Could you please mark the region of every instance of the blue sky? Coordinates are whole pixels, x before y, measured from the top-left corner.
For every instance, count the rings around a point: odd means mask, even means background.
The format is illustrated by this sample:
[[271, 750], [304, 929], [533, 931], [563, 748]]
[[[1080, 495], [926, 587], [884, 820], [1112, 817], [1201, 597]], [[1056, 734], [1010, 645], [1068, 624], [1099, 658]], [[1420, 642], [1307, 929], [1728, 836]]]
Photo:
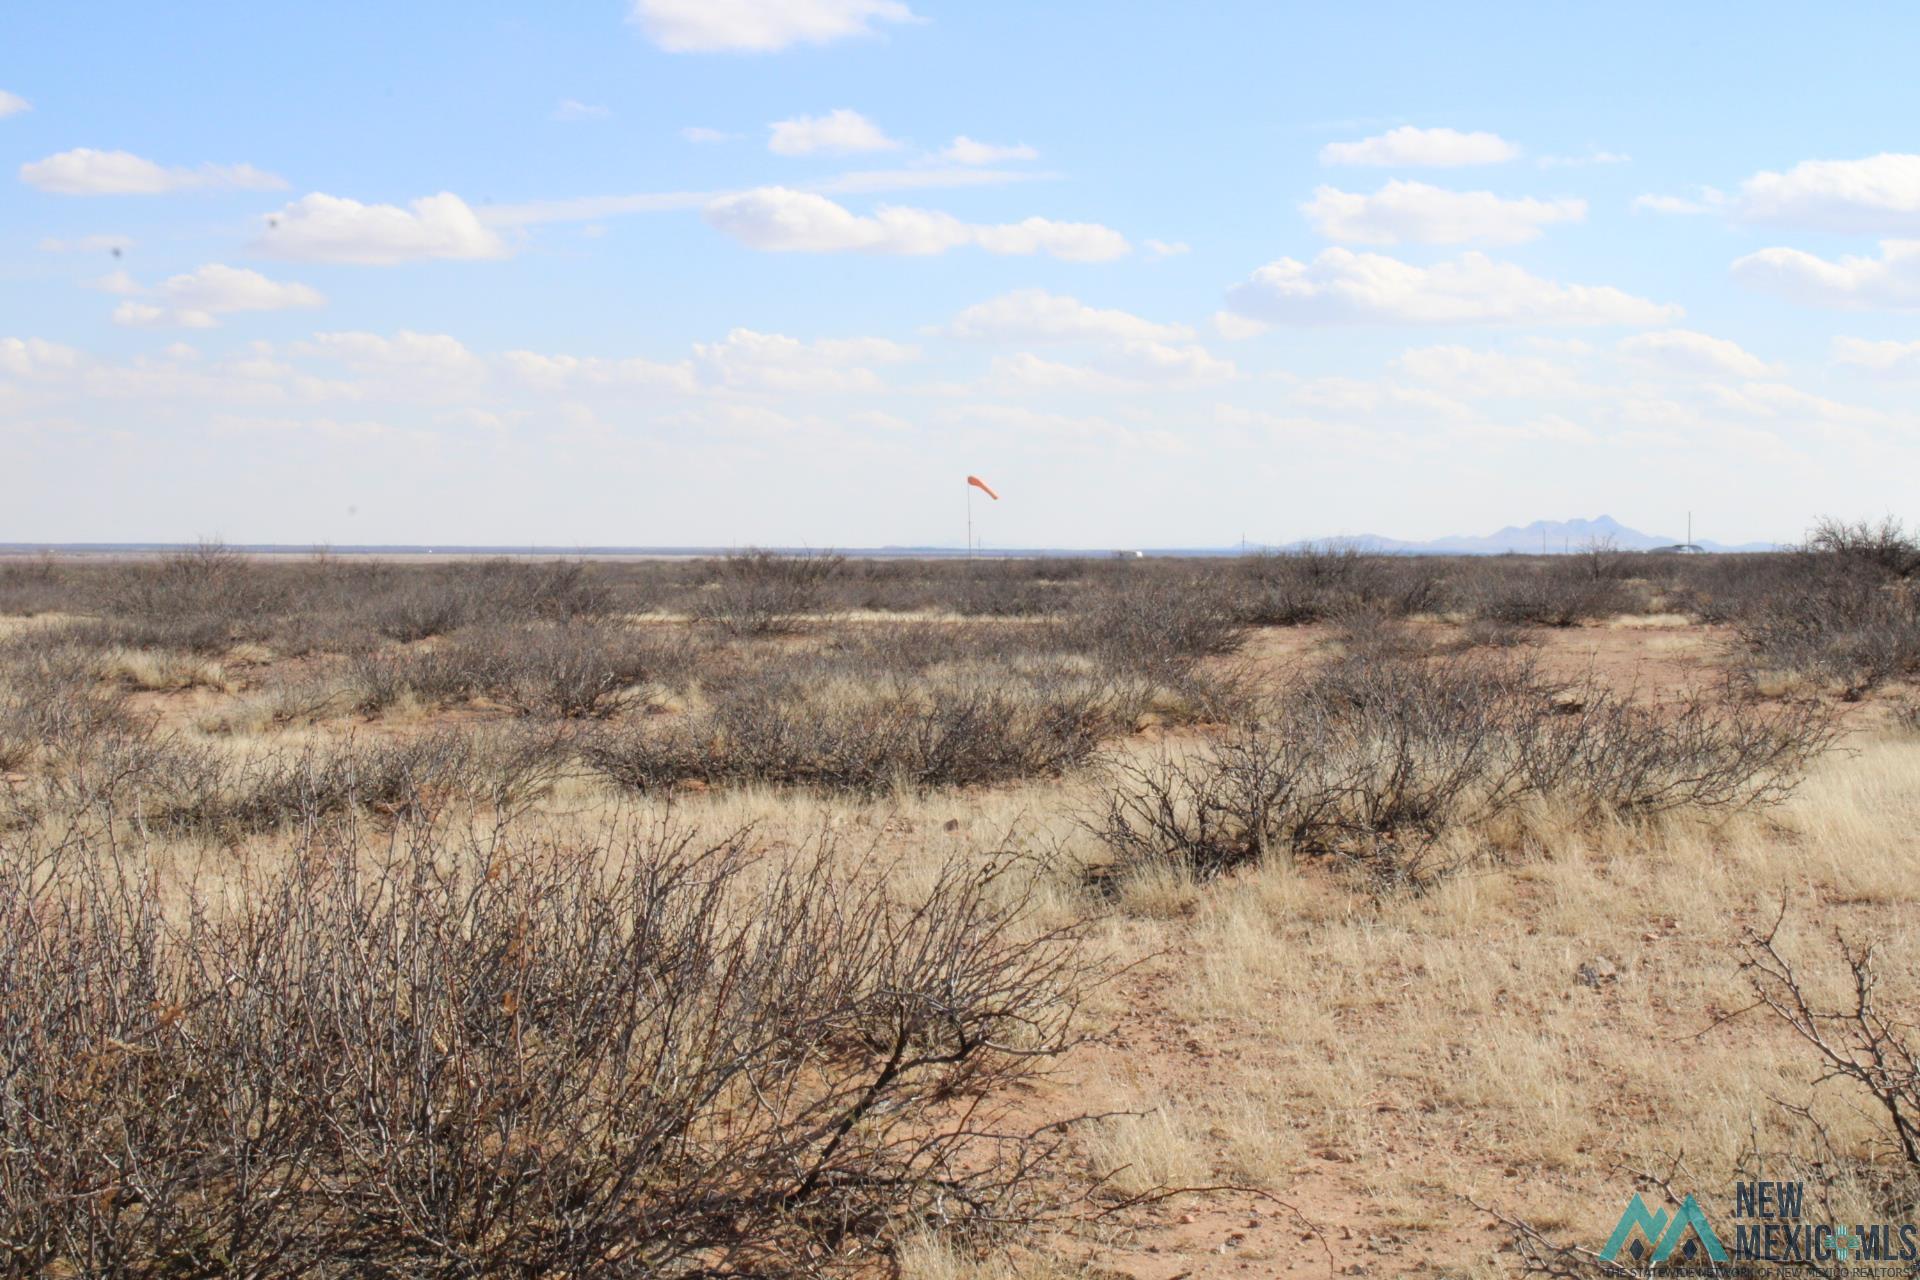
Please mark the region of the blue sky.
[[1203, 5], [905, 0], [618, 0], [562, 6], [418, 2], [408, 5], [9, 5], [0, 67], [0, 541], [168, 539], [305, 542], [958, 544], [968, 471], [988, 477], [1005, 498], [975, 510], [989, 544], [1198, 545], [1370, 532], [1413, 538], [1603, 511], [1644, 530], [1736, 541], [1795, 538], [1816, 515], [1906, 514], [1920, 462], [1920, 155], [1910, 7], [1850, 5], [1844, 22], [1785, 5]]

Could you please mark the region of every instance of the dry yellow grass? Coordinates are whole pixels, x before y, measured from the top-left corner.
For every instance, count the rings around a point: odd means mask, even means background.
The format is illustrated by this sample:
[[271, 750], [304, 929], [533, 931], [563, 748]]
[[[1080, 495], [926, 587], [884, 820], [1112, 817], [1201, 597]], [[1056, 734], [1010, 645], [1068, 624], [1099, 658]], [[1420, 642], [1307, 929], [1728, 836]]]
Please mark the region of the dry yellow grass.
[[[1480, 832], [1452, 849], [1465, 868], [1422, 894], [1383, 895], [1332, 867], [1278, 861], [1205, 885], [1170, 870], [1130, 877], [1103, 896], [1075, 873], [1101, 856], [1078, 822], [1095, 797], [1091, 777], [1013, 785], [988, 792], [894, 794], [859, 800], [750, 787], [633, 799], [583, 776], [563, 781], [532, 818], [554, 833], [672, 815], [712, 832], [750, 827], [773, 848], [834, 833], [848, 853], [884, 866], [907, 898], [951, 855], [1020, 848], [1046, 857], [1041, 923], [1092, 911], [1104, 917], [1092, 937], [1123, 969], [1090, 1003], [1103, 1031], [1030, 1106], [1037, 1118], [1086, 1110], [1125, 1112], [1083, 1133], [1084, 1167], [1122, 1195], [1171, 1186], [1231, 1183], [1288, 1200], [1327, 1237], [1340, 1265], [1366, 1264], [1378, 1275], [1493, 1276], [1512, 1270], [1475, 1199], [1592, 1248], [1603, 1239], [1640, 1169], [1664, 1169], [1678, 1156], [1703, 1201], [1722, 1196], [1749, 1146], [1791, 1149], [1806, 1137], [1773, 1099], [1810, 1103], [1845, 1148], [1864, 1151], [1873, 1127], [1839, 1087], [1810, 1090], [1818, 1066], [1792, 1034], [1757, 1013], [1720, 1024], [1748, 999], [1736, 966], [1742, 930], [1766, 926], [1787, 903], [1785, 938], [1823, 990], [1835, 989], [1830, 931], [1882, 940], [1889, 992], [1914, 995], [1920, 942], [1920, 739], [1863, 728], [1778, 812], [1728, 823], [1598, 827], [1530, 814], [1525, 854], [1489, 856]], [[1291, 1234], [1284, 1248], [1246, 1225], [1261, 1199], [1221, 1192], [1136, 1211], [1122, 1224], [978, 1263], [929, 1232], [912, 1237], [899, 1262], [911, 1280], [970, 1280], [1098, 1274], [1146, 1277], [1240, 1275], [1255, 1258], [1276, 1273], [1325, 1274], [1326, 1253]], [[286, 723], [219, 667], [128, 651], [112, 657], [115, 677], [174, 698], [219, 694], [187, 716], [225, 750], [242, 751], [268, 730], [291, 744], [342, 732], [343, 724]], [[1662, 664], [1703, 664], [1709, 647], [1672, 617], [1624, 618], [1591, 633]], [[250, 853], [168, 848], [174, 876], [204, 886], [274, 847], [266, 841]], [[1299, 661], [1325, 638], [1294, 630], [1261, 635], [1250, 651], [1273, 667]], [[426, 721], [429, 711], [403, 708], [383, 718], [384, 730]], [[1118, 749], [1160, 749], [1158, 735]]]

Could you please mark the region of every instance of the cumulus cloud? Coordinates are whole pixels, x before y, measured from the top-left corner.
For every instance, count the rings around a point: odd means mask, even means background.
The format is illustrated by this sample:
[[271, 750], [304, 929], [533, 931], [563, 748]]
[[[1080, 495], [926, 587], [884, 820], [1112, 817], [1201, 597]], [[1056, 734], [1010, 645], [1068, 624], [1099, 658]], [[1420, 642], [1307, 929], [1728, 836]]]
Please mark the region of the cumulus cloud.
[[975, 166], [1017, 161], [1037, 160], [1040, 153], [1034, 148], [1025, 144], [999, 145], [977, 141], [962, 135], [955, 137], [951, 143], [938, 154], [940, 158], [954, 164]]
[[1532, 275], [1517, 265], [1498, 262], [1475, 252], [1425, 268], [1382, 255], [1337, 248], [1325, 250], [1309, 264], [1287, 258], [1266, 265], [1228, 293], [1228, 309], [1252, 320], [1281, 324], [1355, 323], [1426, 324], [1529, 322], [1544, 324], [1654, 324], [1678, 318], [1682, 309], [1635, 297], [1612, 287], [1563, 284]]
[[1000, 388], [1017, 387], [1043, 391], [1108, 392], [1140, 391], [1158, 388], [1183, 388], [1227, 382], [1239, 375], [1234, 362], [1216, 357], [1198, 345], [1173, 345], [1148, 341], [1118, 343], [1081, 362], [1050, 360], [1028, 351], [995, 358], [990, 368], [987, 383]]
[[1457, 192], [1414, 181], [1391, 181], [1372, 195], [1345, 192], [1326, 185], [1316, 189], [1314, 198], [1300, 207], [1324, 237], [1340, 241], [1381, 245], [1401, 243], [1452, 244], [1479, 241], [1498, 244], [1520, 243], [1537, 238], [1546, 225], [1585, 220], [1587, 203], [1579, 199], [1504, 199], [1490, 192]]
[[175, 309], [162, 307], [155, 304], [129, 300], [116, 307], [112, 314], [113, 323], [130, 327], [157, 328], [174, 327], [196, 329], [216, 328], [218, 321], [211, 313], [196, 309]]
[[1618, 343], [1621, 352], [1681, 373], [1736, 376], [1750, 378], [1767, 376], [1771, 371], [1767, 363], [1732, 341], [1693, 331], [1675, 329], [1635, 335]]
[[956, 247], [975, 246], [994, 254], [1027, 255], [1042, 253], [1061, 259], [1088, 262], [1105, 261], [1124, 256], [1131, 248], [1121, 233], [1097, 224], [1061, 222], [1035, 217], [1011, 224], [968, 224], [942, 212], [900, 207], [881, 207], [871, 216], [857, 215], [821, 195], [773, 186], [722, 198], [708, 204], [704, 213], [710, 225], [755, 249], [783, 252], [867, 252], [910, 255], [940, 254]]
[[1804, 162], [1784, 173], [1764, 171], [1749, 178], [1741, 186], [1735, 211], [1741, 220], [1827, 231], [1870, 233], [1899, 233], [1920, 231], [1920, 155], [1885, 153], [1861, 159], [1842, 161], [1817, 160]]
[[104, 151], [81, 147], [19, 166], [20, 180], [44, 192], [66, 195], [150, 195], [180, 191], [222, 189], [263, 191], [286, 189], [286, 180], [247, 164], [229, 165], [206, 164], [196, 168], [168, 167], [125, 151]]
[[788, 156], [854, 154], [898, 149], [901, 144], [888, 137], [879, 127], [856, 111], [841, 107], [821, 116], [802, 116], [773, 123], [770, 127], [769, 151]]
[[364, 331], [323, 332], [296, 349], [299, 354], [328, 356], [359, 372], [419, 374], [438, 379], [470, 379], [484, 374], [484, 362], [452, 335], [424, 333], [402, 330], [389, 337]]
[[408, 207], [364, 204], [356, 200], [315, 193], [287, 205], [279, 214], [271, 216], [253, 246], [261, 252], [291, 260], [372, 265], [388, 265], [428, 259], [492, 259], [506, 256], [506, 245], [460, 197], [446, 192], [412, 201]]
[[962, 310], [947, 329], [952, 336], [970, 339], [1028, 341], [1068, 341], [1092, 339], [1149, 342], [1176, 342], [1193, 338], [1193, 332], [1185, 326], [1158, 324], [1122, 310], [1094, 308], [1071, 297], [1053, 294], [1041, 289], [1015, 290]]
[[85, 287], [103, 292], [126, 296], [142, 294], [146, 291], [131, 274], [123, 270], [118, 270], [100, 277], [83, 282]]
[[1709, 187], [1698, 188], [1695, 196], [1685, 197], [1656, 194], [1643, 194], [1633, 201], [1631, 207], [1634, 212], [1648, 212], [1673, 215], [1698, 215], [1716, 212], [1725, 208], [1727, 203], [1724, 193]]
[[[323, 295], [306, 284], [276, 281], [252, 270], [208, 263], [193, 272], [172, 276], [150, 292], [155, 301], [122, 303], [112, 314], [116, 324], [143, 327], [215, 328], [218, 316], [232, 313], [318, 307], [326, 303]], [[129, 275], [121, 271], [95, 282], [95, 287], [123, 294], [146, 294]]]
[[695, 144], [715, 144], [736, 140], [740, 135], [726, 131], [702, 126], [689, 126], [680, 131], [682, 139]]
[[1744, 283], [1806, 304], [1853, 309], [1909, 309], [1920, 307], [1920, 240], [1882, 240], [1878, 257], [1847, 255], [1835, 261], [1785, 247], [1768, 248], [1738, 259], [1732, 265], [1733, 276]]
[[1010, 292], [962, 310], [945, 331], [951, 336], [971, 340], [1080, 344], [1090, 351], [1081, 363], [1062, 363], [1024, 352], [994, 360], [992, 381], [1044, 389], [1110, 390], [1151, 385], [1187, 385], [1225, 381], [1239, 375], [1234, 362], [1217, 357], [1193, 341], [1193, 330], [1183, 325], [1158, 324], [1124, 311], [1091, 307], [1079, 300], [1034, 288]]
[[1123, 343], [1115, 356], [1116, 366], [1139, 381], [1189, 384], [1220, 382], [1235, 378], [1239, 372], [1233, 361], [1216, 357], [1198, 344], [1169, 344], [1148, 339]]
[[994, 358], [985, 381], [988, 386], [997, 390], [1067, 391], [1093, 393], [1110, 393], [1132, 389], [1132, 384], [1126, 379], [1091, 367], [1046, 359], [1031, 352], [1022, 352]]
[[31, 110], [31, 104], [25, 99], [16, 94], [0, 89], [0, 119], [27, 112]]
[[1576, 380], [1565, 365], [1547, 358], [1476, 349], [1455, 343], [1407, 350], [1394, 363], [1401, 372], [1420, 382], [1468, 398], [1521, 398], [1566, 394], [1577, 386]]
[[883, 382], [870, 366], [904, 363], [919, 357], [914, 347], [878, 338], [828, 339], [806, 342], [787, 336], [736, 328], [720, 343], [694, 345], [695, 356], [713, 370], [723, 384], [735, 389], [783, 392], [868, 392], [882, 389]]
[[1675, 214], [1721, 213], [1735, 221], [1827, 232], [1904, 235], [1920, 233], [1920, 153], [1885, 153], [1854, 160], [1808, 160], [1784, 172], [1762, 171], [1746, 179], [1732, 194], [1704, 186], [1687, 196], [1648, 194], [1634, 200], [1635, 210]]
[[75, 349], [36, 338], [0, 337], [0, 373], [22, 378], [66, 371], [79, 365], [79, 354]]
[[824, 45], [842, 39], [876, 34], [876, 24], [918, 21], [916, 16], [902, 0], [634, 0], [630, 16], [658, 46], [671, 52], [773, 52], [798, 44]]
[[1175, 241], [1171, 242], [1155, 239], [1147, 239], [1143, 243], [1148, 252], [1156, 258], [1163, 258], [1183, 255], [1191, 251], [1191, 246], [1185, 242]]
[[1831, 347], [1833, 363], [1867, 370], [1875, 373], [1904, 375], [1920, 373], [1920, 341], [1870, 340], [1844, 336], [1834, 338]]
[[1242, 341], [1257, 337], [1269, 331], [1271, 326], [1266, 323], [1241, 315], [1229, 310], [1220, 310], [1215, 312], [1211, 319], [1214, 330], [1221, 337], [1229, 341]]
[[690, 393], [697, 388], [693, 368], [686, 362], [667, 364], [638, 358], [606, 359], [515, 350], [502, 353], [498, 362], [512, 376], [530, 386], [550, 391], [570, 391], [588, 388], [601, 389], [644, 388]]
[[1520, 148], [1491, 132], [1463, 132], [1448, 128], [1426, 129], [1404, 126], [1355, 142], [1330, 143], [1320, 150], [1322, 164], [1360, 166], [1449, 167], [1502, 163], [1519, 157]]

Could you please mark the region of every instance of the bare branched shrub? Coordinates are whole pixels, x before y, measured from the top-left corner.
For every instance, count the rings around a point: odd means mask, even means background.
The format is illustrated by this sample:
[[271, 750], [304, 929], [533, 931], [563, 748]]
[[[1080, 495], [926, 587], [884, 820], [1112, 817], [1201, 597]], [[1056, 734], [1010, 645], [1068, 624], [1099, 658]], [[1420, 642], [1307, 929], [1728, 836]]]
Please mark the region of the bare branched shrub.
[[802, 617], [820, 611], [826, 583], [842, 570], [846, 558], [830, 552], [795, 556], [755, 549], [729, 555], [717, 565], [717, 580], [700, 599], [697, 616], [736, 635], [761, 635], [792, 629]]
[[1769, 708], [1737, 700], [1696, 696], [1666, 707], [1643, 707], [1594, 688], [1569, 689], [1546, 682], [1528, 660], [1469, 656], [1348, 660], [1300, 680], [1267, 718], [1181, 759], [1170, 755], [1146, 765], [1120, 763], [1100, 811], [1085, 824], [1112, 850], [1118, 870], [1169, 862], [1199, 876], [1215, 875], [1274, 851], [1352, 859], [1393, 882], [1417, 880], [1434, 870], [1428, 861], [1441, 835], [1453, 830], [1482, 828], [1536, 797], [1590, 819], [1733, 811], [1777, 803], [1793, 790], [1808, 763], [1833, 742], [1832, 714], [1811, 704]]
[[1830, 748], [1838, 736], [1838, 723], [1829, 709], [1809, 701], [1767, 706], [1741, 698], [1732, 690], [1717, 695], [1694, 690], [1657, 705], [1640, 705], [1608, 692], [1583, 687], [1548, 715], [1526, 721], [1516, 739], [1528, 790], [1563, 802], [1576, 801], [1589, 816], [1614, 815], [1640, 817], [1676, 812], [1708, 813], [1767, 807], [1784, 801], [1798, 785], [1811, 761]]
[[731, 689], [705, 713], [653, 718], [590, 736], [582, 748], [590, 766], [625, 786], [648, 791], [687, 780], [714, 783], [753, 782], [861, 791], [988, 784], [1057, 773], [1089, 758], [1101, 733], [1110, 727], [1109, 692], [1099, 681], [1066, 677], [1019, 682], [882, 680], [874, 685], [823, 685], [812, 680], [769, 675]]
[[1467, 589], [1466, 604], [1474, 617], [1501, 624], [1564, 627], [1621, 612], [1627, 601], [1616, 573], [1595, 573], [1596, 564], [1605, 564], [1585, 557], [1575, 561], [1557, 559], [1542, 564], [1512, 556], [1479, 571]]
[[461, 635], [446, 656], [446, 662], [466, 674], [469, 688], [503, 701], [520, 713], [570, 719], [605, 719], [629, 707], [645, 692], [641, 685], [681, 679], [691, 662], [685, 645], [653, 642], [633, 629], [597, 621], [581, 620], [570, 623], [486, 629]]
[[1808, 536], [1807, 549], [1817, 554], [1823, 553], [1900, 579], [1910, 578], [1920, 570], [1920, 537], [1908, 532], [1901, 521], [1889, 516], [1876, 524], [1870, 521], [1848, 522], [1830, 517], [1822, 519]]
[[1851, 980], [1850, 998], [1843, 1007], [1824, 1008], [1809, 995], [1792, 962], [1781, 951], [1776, 941], [1781, 919], [1765, 932], [1750, 931], [1742, 945], [1741, 971], [1757, 1000], [1813, 1049], [1823, 1065], [1817, 1084], [1836, 1079], [1849, 1083], [1870, 1102], [1883, 1127], [1887, 1155], [1904, 1171], [1900, 1181], [1906, 1210], [1920, 1205], [1920, 1043], [1911, 1038], [1915, 1028], [1907, 1016], [1880, 1003], [1872, 945], [1856, 946], [1839, 937], [1835, 942]]
[[1885, 681], [1920, 671], [1920, 598], [1907, 583], [1889, 582], [1884, 575], [1850, 570], [1831, 560], [1826, 572], [1808, 572], [1798, 581], [1752, 602], [1734, 626], [1752, 667], [1814, 676], [1838, 685], [1848, 699], [1856, 699]]
[[17, 640], [0, 647], [0, 770], [18, 769], [35, 760], [76, 754], [95, 738], [111, 732], [132, 730], [136, 722], [124, 690], [108, 680], [104, 665], [96, 654], [60, 641], [56, 634], [39, 643]]
[[1235, 596], [1237, 615], [1248, 624], [1290, 626], [1313, 623], [1357, 607], [1372, 607], [1397, 618], [1430, 607], [1439, 581], [1431, 565], [1408, 558], [1394, 560], [1364, 553], [1350, 545], [1328, 544], [1278, 552], [1266, 552], [1237, 561]]
[[534, 563], [495, 559], [441, 569], [432, 574], [411, 574], [375, 604], [374, 619], [382, 635], [405, 642], [447, 634], [473, 622], [560, 621], [607, 612], [610, 595], [582, 562]]
[[387, 847], [304, 841], [285, 864], [169, 913], [152, 875], [89, 843], [8, 856], [0, 877], [0, 1265], [13, 1274], [431, 1277], [497, 1276], [808, 1276], [880, 1261], [897, 1238], [928, 1223], [962, 1232], [1003, 1230], [1046, 1206], [1041, 1173], [1064, 1139], [1060, 1124], [1034, 1130], [1012, 1118], [1008, 1097], [1075, 1041], [1076, 992], [1089, 975], [1072, 930], [1035, 926], [1007, 863], [951, 865], [914, 902], [898, 902], [823, 844], [779, 863], [759, 861], [738, 838], [709, 843], [670, 828], [580, 846], [455, 845], [430, 826], [408, 826]]
[[270, 617], [285, 604], [287, 582], [215, 540], [187, 550], [117, 566], [111, 576], [96, 584], [98, 619], [74, 631], [92, 644], [218, 654], [238, 640], [261, 636]]
[[309, 826], [348, 812], [365, 811], [389, 818], [413, 818], [442, 812], [454, 801], [486, 804], [510, 812], [545, 793], [563, 773], [569, 756], [569, 740], [551, 733], [500, 730], [489, 732], [440, 731], [406, 739], [358, 739], [257, 752], [233, 764], [210, 753], [196, 757], [182, 747], [169, 755], [172, 767], [141, 780], [136, 792], [141, 816], [154, 827], [191, 834], [233, 836], [291, 826]]
[[30, 617], [58, 608], [67, 594], [64, 574], [58, 562], [49, 554], [44, 552], [36, 555], [0, 556], [0, 615]]
[[1111, 667], [1174, 685], [1189, 678], [1202, 658], [1232, 654], [1244, 643], [1246, 630], [1230, 598], [1214, 583], [1145, 577], [1124, 582], [1085, 599], [1068, 624], [1068, 643]]

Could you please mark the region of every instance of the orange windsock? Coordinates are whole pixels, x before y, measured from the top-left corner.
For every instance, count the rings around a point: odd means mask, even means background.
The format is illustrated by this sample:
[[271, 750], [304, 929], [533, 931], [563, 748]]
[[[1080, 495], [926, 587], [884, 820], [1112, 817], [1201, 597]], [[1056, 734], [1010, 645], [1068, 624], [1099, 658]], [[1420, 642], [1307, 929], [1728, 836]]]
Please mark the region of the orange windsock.
[[999, 495], [987, 484], [976, 475], [967, 475], [967, 485], [980, 489], [995, 501], [999, 501]]

